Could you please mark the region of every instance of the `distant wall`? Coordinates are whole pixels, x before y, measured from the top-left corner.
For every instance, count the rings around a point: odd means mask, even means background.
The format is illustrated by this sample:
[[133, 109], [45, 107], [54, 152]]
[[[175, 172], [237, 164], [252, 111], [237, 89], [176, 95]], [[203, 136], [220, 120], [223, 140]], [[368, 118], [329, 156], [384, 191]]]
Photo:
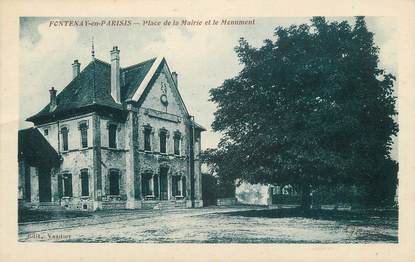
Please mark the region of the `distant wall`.
[[242, 184], [236, 187], [235, 194], [236, 198], [238, 202], [243, 204], [262, 205], [269, 205], [272, 203], [271, 188], [269, 185], [253, 184], [246, 183], [242, 183]]
[[236, 198], [218, 198], [217, 201], [217, 206], [228, 206], [235, 205], [236, 203]]

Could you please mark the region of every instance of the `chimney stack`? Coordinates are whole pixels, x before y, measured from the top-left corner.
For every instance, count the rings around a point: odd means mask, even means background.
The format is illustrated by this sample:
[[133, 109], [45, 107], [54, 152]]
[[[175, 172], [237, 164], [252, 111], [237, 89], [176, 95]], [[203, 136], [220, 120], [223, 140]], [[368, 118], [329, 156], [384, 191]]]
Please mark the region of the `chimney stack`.
[[55, 110], [57, 106], [57, 102], [56, 95], [57, 91], [53, 88], [55, 87], [51, 87], [50, 91], [49, 89], [50, 95], [50, 102], [49, 111], [51, 112]]
[[110, 53], [111, 55], [111, 94], [113, 98], [117, 103], [121, 103], [120, 94], [120, 57], [119, 55], [120, 51], [117, 46], [114, 46]]
[[178, 89], [178, 76], [177, 72], [172, 72], [172, 76], [176, 86]]
[[80, 71], [80, 62], [79, 64], [78, 60], [74, 60], [73, 64], [72, 65], [73, 79], [74, 79], [79, 75]]

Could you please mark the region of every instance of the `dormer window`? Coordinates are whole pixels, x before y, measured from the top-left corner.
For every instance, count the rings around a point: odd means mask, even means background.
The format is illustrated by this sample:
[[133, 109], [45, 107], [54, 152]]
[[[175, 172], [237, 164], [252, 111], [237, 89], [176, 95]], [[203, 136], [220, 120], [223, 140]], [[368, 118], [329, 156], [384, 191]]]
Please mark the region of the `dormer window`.
[[46, 129], [48, 128], [44, 129], [44, 135], [47, 136], [48, 136], [48, 129]]

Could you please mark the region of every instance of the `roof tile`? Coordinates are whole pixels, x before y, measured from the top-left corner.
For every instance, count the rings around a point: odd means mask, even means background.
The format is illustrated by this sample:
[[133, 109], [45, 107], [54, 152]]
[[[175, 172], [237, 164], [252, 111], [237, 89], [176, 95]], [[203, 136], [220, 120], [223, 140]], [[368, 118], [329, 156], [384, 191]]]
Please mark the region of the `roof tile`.
[[[27, 121], [34, 121], [41, 117], [46, 117], [52, 114], [61, 113], [80, 108], [93, 105], [98, 105], [120, 110], [124, 109], [122, 105], [115, 102], [111, 95], [111, 65], [99, 59], [96, 59], [88, 64], [81, 73], [66, 86], [57, 96], [57, 108], [51, 113], [49, 104], [43, 108], [40, 112], [28, 118]], [[121, 88], [122, 102], [132, 97], [136, 90], [156, 59], [154, 58], [144, 62], [120, 69], [121, 80]]]

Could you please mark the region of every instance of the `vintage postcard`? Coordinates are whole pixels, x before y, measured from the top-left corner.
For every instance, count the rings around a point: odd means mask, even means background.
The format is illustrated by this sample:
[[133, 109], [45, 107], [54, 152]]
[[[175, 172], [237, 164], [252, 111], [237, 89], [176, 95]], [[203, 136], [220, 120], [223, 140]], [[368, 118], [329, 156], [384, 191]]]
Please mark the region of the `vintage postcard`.
[[[413, 239], [413, 188], [409, 186], [413, 172], [410, 165], [413, 121], [407, 111], [413, 101], [413, 94], [407, 84], [414, 80], [408, 72], [414, 65], [404, 58], [414, 51], [405, 49], [404, 43], [413, 43], [413, 37], [405, 38], [406, 27], [414, 17], [398, 15], [392, 10], [365, 15], [364, 6], [361, 13], [321, 12], [292, 14], [237, 11], [205, 14], [165, 7], [159, 13], [148, 4], [149, 12], [102, 13], [28, 12], [23, 4], [24, 13], [18, 10], [1, 24], [2, 33], [13, 32], [13, 55], [7, 52], [7, 46], [2, 44], [2, 54], [14, 58], [2, 60], [2, 91], [8, 98], [6, 80], [12, 78], [15, 101], [7, 101], [15, 107], [14, 116], [2, 117], [2, 161], [11, 182], [3, 183], [14, 197], [8, 204], [16, 215], [7, 220], [15, 230], [13, 248], [1, 253], [20, 262], [16, 252], [24, 247], [40, 256], [42, 248], [68, 248], [68, 259], [89, 261], [106, 244], [118, 251], [103, 259], [111, 261], [151, 260], [210, 261], [231, 259], [230, 249], [235, 250], [235, 261], [276, 260], [278, 251], [288, 247], [295, 254], [300, 247], [311, 255], [302, 258], [283, 253], [279, 255], [291, 261], [330, 261], [330, 253], [354, 251], [355, 255], [340, 257], [340, 261], [410, 261], [415, 251], [407, 246]], [[77, 249], [84, 250], [92, 243], [97, 249], [89, 255], [72, 253]], [[154, 251], [170, 249], [171, 256], [154, 258]], [[261, 251], [262, 257], [243, 255], [245, 248]], [[107, 7], [133, 7], [133, 3], [118, 3]], [[200, 255], [211, 247], [217, 249], [217, 254]], [[44, 258], [55, 262], [54, 250]], [[188, 248], [196, 256], [182, 253]], [[141, 254], [134, 253], [134, 248], [142, 250]], [[16, 154], [6, 157], [8, 150]], [[127, 247], [129, 252], [120, 254]]]

